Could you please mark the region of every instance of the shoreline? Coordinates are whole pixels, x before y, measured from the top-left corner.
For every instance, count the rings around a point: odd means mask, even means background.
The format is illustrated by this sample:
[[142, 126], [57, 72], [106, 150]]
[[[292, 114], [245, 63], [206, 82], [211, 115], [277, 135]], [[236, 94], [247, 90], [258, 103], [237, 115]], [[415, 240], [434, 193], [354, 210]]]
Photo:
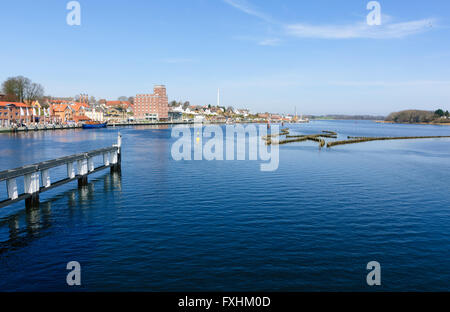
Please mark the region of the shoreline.
[[[28, 132], [41, 131], [64, 130], [82, 129], [82, 125], [63, 125], [47, 126], [37, 125], [39, 126], [24, 127], [14, 128], [16, 129], [8, 128], [0, 128], [0, 133]], [[107, 128], [119, 127], [134, 126], [150, 126], [173, 125], [193, 125], [196, 123], [192, 121], [178, 121], [173, 122], [137, 122], [115, 123], [107, 124]], [[245, 122], [235, 122], [232, 124], [250, 124], [248, 123], [257, 124], [266, 124], [266, 122], [260, 121], [247, 121]], [[227, 124], [227, 122], [204, 122], [203, 125], [214, 124]]]
[[430, 123], [422, 122], [416, 123], [398, 122], [390, 121], [376, 120], [373, 122], [377, 123], [386, 124], [398, 124], [415, 125], [428, 125], [445, 126], [450, 126], [450, 121], [447, 123]]
[[[25, 127], [21, 127], [13, 129], [11, 128], [0, 128], [0, 133], [28, 132], [39, 131], [65, 130], [82, 129], [82, 125], [63, 125], [45, 126], [37, 126]], [[161, 125], [166, 125], [189, 124], [193, 124], [193, 122], [169, 122], [147, 123], [138, 123], [134, 122], [132, 123], [120, 123], [108, 124], [107, 127], [111, 127], [134, 126], [140, 126]]]
[[[13, 129], [11, 128], [0, 128], [0, 133], [28, 132], [33, 131], [44, 131], [61, 130], [65, 130], [82, 129], [82, 125], [61, 125], [47, 126], [37, 125], [39, 126], [25, 127], [21, 127]], [[116, 127], [137, 126], [149, 126], [172, 125], [192, 125], [195, 123], [192, 121], [181, 121], [179, 122], [136, 122], [116, 123], [112, 123], [107, 125], [108, 128]], [[419, 123], [402, 123], [390, 121], [377, 120], [373, 120], [373, 122], [381, 124], [394, 124], [417, 125], [425, 125], [446, 126], [450, 126], [450, 122], [446, 123], [427, 123], [423, 122]], [[204, 124], [226, 124], [226, 122], [209, 122]], [[254, 123], [265, 123], [260, 121], [256, 122], [242, 122], [243, 124]], [[320, 119], [323, 120], [339, 120], [337, 119]], [[240, 122], [236, 123], [234, 124], [240, 124]]]

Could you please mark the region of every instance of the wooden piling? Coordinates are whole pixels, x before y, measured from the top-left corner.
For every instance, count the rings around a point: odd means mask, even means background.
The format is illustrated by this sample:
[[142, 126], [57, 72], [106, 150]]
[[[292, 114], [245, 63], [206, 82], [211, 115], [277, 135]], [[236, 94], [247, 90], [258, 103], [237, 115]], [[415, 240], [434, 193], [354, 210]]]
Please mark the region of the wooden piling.
[[79, 178], [78, 179], [78, 188], [80, 188], [84, 187], [88, 185], [88, 177], [89, 176], [85, 175]]
[[30, 209], [39, 207], [39, 192], [37, 192], [32, 194], [27, 198], [25, 200], [25, 205], [26, 209]]
[[339, 145], [351, 144], [367, 142], [373, 141], [394, 140], [399, 140], [420, 139], [425, 139], [446, 138], [450, 138], [450, 136], [416, 136], [414, 137], [365, 137], [357, 139], [353, 139], [340, 141], [328, 142], [327, 145], [328, 148]]

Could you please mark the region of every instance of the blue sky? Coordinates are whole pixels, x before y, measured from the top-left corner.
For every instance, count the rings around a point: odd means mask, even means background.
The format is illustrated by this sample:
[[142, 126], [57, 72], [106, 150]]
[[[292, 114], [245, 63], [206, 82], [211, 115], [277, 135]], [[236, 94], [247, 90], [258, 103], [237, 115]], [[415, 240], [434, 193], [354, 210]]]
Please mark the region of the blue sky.
[[114, 99], [122, 95], [130, 96], [139, 93], [151, 92], [154, 84], [166, 84], [170, 100], [188, 100], [195, 105], [216, 104], [217, 87], [221, 89], [222, 105], [248, 108], [254, 111], [293, 113], [295, 109], [306, 114], [346, 113], [357, 114], [383, 114], [407, 108], [427, 109], [450, 108], [450, 0], [381, 0], [382, 26], [367, 26], [366, 21], [368, 0], [316, 0], [312, 1], [288, 0], [265, 1], [259, 0], [166, 0], [162, 1], [142, 0], [81, 0], [81, 26], [67, 26], [66, 21], [68, 1], [54, 0], [15, 0], [1, 2], [0, 32], [3, 46], [0, 52], [0, 80], [17, 75], [24, 75], [44, 85], [47, 94], [58, 96], [73, 96], [82, 92], [101, 98]]

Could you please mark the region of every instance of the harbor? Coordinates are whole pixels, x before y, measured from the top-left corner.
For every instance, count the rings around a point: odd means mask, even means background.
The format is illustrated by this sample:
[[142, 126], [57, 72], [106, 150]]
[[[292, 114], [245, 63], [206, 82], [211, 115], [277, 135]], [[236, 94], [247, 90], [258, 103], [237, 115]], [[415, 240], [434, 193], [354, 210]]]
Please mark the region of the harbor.
[[[86, 186], [78, 187], [78, 160], [71, 166], [76, 175], [71, 182], [45, 189], [39, 172], [39, 205], [26, 209], [25, 198], [0, 209], [0, 290], [10, 291], [67, 290], [65, 265], [70, 261], [80, 261], [83, 272], [83, 291], [175, 291], [179, 289], [225, 291], [232, 288], [238, 291], [265, 289], [308, 291], [348, 291], [369, 289], [363, 276], [368, 259], [376, 259], [386, 264], [384, 290], [446, 290], [450, 277], [446, 251], [450, 243], [446, 223], [450, 218], [446, 208], [448, 201], [449, 139], [394, 140], [342, 145], [320, 150], [316, 141], [308, 141], [279, 145], [280, 167], [274, 172], [260, 172], [260, 161], [175, 161], [171, 156], [171, 126], [129, 126], [94, 130], [60, 131], [33, 131], [0, 135], [2, 150], [0, 172], [81, 154], [105, 148], [115, 150], [119, 130], [122, 136], [120, 174], [108, 168], [89, 174]], [[322, 138], [326, 140], [344, 140], [351, 136], [377, 137], [434, 136], [449, 136], [447, 128], [424, 125], [402, 125], [347, 121], [317, 121], [306, 124], [288, 124], [290, 135], [337, 135], [338, 139]], [[69, 178], [66, 161], [49, 171], [51, 184]], [[0, 199], [8, 199], [7, 183], [4, 179], [0, 184]], [[18, 195], [25, 193], [23, 176], [17, 176]], [[101, 152], [94, 160], [95, 168], [105, 165]], [[322, 274], [333, 272], [328, 283], [323, 283]], [[411, 266], [416, 260], [422, 266]]]
[[[113, 302], [129, 292], [138, 296], [154, 311], [297, 311], [310, 297], [313, 304], [342, 298], [348, 307], [351, 293], [450, 292], [450, 106], [450, 26], [450, 1], [349, 1], [241, 0], [193, 1], [2, 1], [2, 37], [0, 84], [0, 290], [15, 306], [29, 295], [35, 307], [57, 302], [52, 294], [60, 294], [71, 303], [89, 306], [77, 297], [99, 298], [104, 305], [109, 292]], [[46, 301], [39, 306], [38, 297]]]

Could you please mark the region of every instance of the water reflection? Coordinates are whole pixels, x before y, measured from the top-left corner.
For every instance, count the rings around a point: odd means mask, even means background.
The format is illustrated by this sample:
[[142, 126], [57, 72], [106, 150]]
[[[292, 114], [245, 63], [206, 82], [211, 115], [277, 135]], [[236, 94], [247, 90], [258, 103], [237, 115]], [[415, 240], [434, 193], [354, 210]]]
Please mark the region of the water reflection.
[[[83, 130], [78, 128], [74, 129], [57, 129], [45, 131], [34, 131], [8, 132], [1, 135], [11, 138], [25, 139], [29, 138], [34, 139], [39, 139], [49, 137], [77, 138], [83, 135]], [[88, 135], [85, 131], [86, 136]]]
[[25, 209], [18, 212], [6, 218], [0, 220], [0, 231], [9, 234], [1, 237], [2, 241], [0, 241], [0, 254], [12, 248], [19, 248], [28, 244], [32, 239], [40, 237], [45, 230], [51, 227], [51, 202], [40, 203], [40, 207]]
[[120, 172], [111, 172], [111, 174], [107, 175], [106, 174], [103, 178], [104, 184], [104, 192], [116, 190], [121, 191], [122, 191], [122, 187], [121, 174]]
[[134, 126], [133, 128], [141, 130], [150, 129], [162, 130], [166, 130], [172, 127], [171, 125], [140, 125], [138, 126]]
[[19, 225], [19, 220], [18, 216], [12, 216], [8, 221], [9, 225], [9, 229], [10, 239], [13, 240], [17, 237], [18, 237]]
[[33, 240], [46, 235], [54, 222], [54, 218], [52, 210], [52, 204], [59, 207], [61, 200], [67, 199], [67, 206], [68, 210], [55, 212], [55, 214], [68, 213], [69, 217], [73, 217], [75, 212], [84, 212], [80, 207], [85, 207], [85, 203], [93, 201], [96, 197], [95, 186], [103, 183], [103, 192], [108, 193], [122, 190], [121, 173], [113, 172], [92, 180], [88, 185], [76, 189], [72, 189], [62, 194], [59, 194], [45, 201], [40, 203], [39, 207], [27, 209], [22, 209], [6, 217], [0, 218], [0, 233], [5, 234], [0, 236], [0, 255], [9, 249], [23, 247]]

